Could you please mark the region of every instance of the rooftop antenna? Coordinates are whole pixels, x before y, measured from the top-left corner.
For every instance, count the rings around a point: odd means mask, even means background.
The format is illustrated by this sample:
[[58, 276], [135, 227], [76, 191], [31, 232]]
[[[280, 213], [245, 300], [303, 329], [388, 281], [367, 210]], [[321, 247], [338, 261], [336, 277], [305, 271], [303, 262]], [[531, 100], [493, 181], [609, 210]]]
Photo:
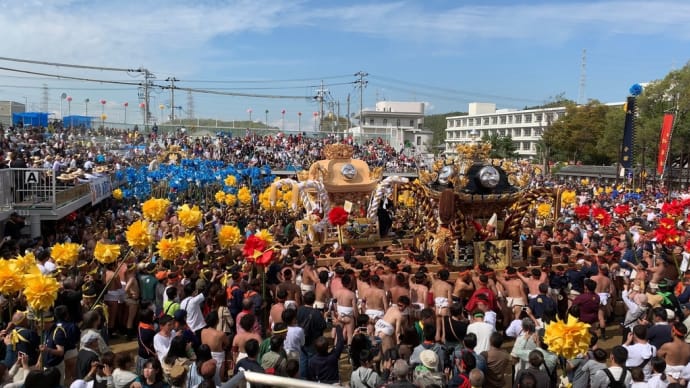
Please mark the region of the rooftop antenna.
[[578, 95], [577, 105], [581, 105], [585, 103], [586, 76], [586, 49], [583, 49], [582, 52], [581, 62], [580, 75]]

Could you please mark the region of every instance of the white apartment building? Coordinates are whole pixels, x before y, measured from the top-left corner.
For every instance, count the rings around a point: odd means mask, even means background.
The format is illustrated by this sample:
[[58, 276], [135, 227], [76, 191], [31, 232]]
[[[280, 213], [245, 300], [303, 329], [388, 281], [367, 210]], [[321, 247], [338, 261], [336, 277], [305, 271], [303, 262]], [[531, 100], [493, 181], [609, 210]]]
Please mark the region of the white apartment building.
[[388, 142], [397, 150], [404, 149], [407, 143], [407, 150], [412, 150], [416, 153], [426, 153], [431, 152], [431, 145], [433, 134], [431, 130], [424, 129], [424, 102], [408, 102], [378, 101], [373, 111], [365, 109], [361, 113], [361, 125], [349, 128], [348, 131], [357, 141], [380, 138]]
[[456, 153], [456, 147], [461, 144], [474, 142], [491, 135], [510, 136], [515, 144], [517, 153], [524, 158], [531, 158], [536, 157], [538, 152], [537, 145], [544, 131], [549, 125], [565, 115], [566, 107], [547, 108], [526, 110], [502, 109], [497, 110], [495, 103], [481, 103], [475, 102], [469, 104], [468, 115], [447, 117], [445, 148], [445, 153], [451, 155]]

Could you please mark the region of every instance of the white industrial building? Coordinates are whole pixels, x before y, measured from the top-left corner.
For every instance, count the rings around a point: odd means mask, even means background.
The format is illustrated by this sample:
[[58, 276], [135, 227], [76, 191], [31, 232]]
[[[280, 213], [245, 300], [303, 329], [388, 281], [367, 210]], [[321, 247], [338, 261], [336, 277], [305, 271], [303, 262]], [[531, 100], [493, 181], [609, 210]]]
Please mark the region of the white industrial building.
[[397, 150], [405, 148], [416, 153], [431, 153], [431, 147], [433, 132], [424, 128], [424, 102], [406, 102], [380, 101], [376, 103], [375, 110], [364, 109], [361, 113], [360, 125], [348, 129], [349, 134], [359, 141], [380, 138], [388, 142]]
[[447, 117], [445, 148], [444, 152], [451, 155], [456, 153], [456, 148], [459, 144], [476, 142], [487, 136], [497, 135], [511, 137], [516, 147], [516, 152], [523, 158], [535, 158], [538, 152], [537, 143], [541, 140], [544, 130], [566, 113], [566, 107], [560, 107], [524, 110], [506, 109], [496, 109], [496, 104], [474, 102], [469, 104], [468, 115]]

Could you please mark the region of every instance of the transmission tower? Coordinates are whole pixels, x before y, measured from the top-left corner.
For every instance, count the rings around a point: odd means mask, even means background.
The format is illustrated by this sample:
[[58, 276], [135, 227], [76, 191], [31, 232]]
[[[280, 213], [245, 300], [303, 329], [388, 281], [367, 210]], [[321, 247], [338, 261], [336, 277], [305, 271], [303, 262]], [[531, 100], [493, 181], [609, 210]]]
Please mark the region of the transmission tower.
[[586, 93], [585, 95], [586, 85], [586, 49], [582, 49], [581, 65], [580, 78], [579, 82], [578, 97], [577, 103], [580, 105], [586, 103], [585, 99]]
[[43, 83], [42, 94], [42, 111], [44, 112], [48, 112], [49, 106], [49, 90], [47, 84]]
[[187, 91], [187, 118], [191, 121], [194, 117], [194, 102], [193, 95], [191, 91]]

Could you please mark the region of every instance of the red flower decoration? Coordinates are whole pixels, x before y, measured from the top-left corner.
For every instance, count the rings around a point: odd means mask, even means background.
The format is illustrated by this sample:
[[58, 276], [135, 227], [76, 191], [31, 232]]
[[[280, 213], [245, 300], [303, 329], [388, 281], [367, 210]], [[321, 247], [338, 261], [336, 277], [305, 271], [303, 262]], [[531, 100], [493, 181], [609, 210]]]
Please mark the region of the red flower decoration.
[[677, 200], [673, 200], [673, 201], [665, 203], [662, 206], [661, 211], [670, 217], [676, 217], [680, 216], [683, 212], [684, 208], [681, 202]]
[[274, 249], [270, 249], [262, 253], [262, 255], [256, 258], [256, 264], [260, 265], [260, 266], [264, 267], [271, 263], [274, 253]]
[[246, 241], [243, 248], [243, 255], [248, 259], [253, 260], [255, 257], [255, 252], [263, 252], [266, 248], [266, 242], [257, 236], [252, 234]]
[[592, 217], [597, 220], [600, 226], [604, 227], [608, 226], [611, 222], [612, 217], [611, 216], [605, 209], [601, 208], [596, 208], [592, 210]]
[[680, 238], [680, 232], [677, 228], [674, 220], [670, 218], [662, 218], [659, 222], [659, 224], [655, 231], [655, 235], [656, 241], [662, 244], [667, 245], [673, 245], [677, 244]]
[[613, 211], [617, 216], [622, 217], [627, 217], [630, 213], [631, 210], [629, 205], [621, 204], [615, 207]]
[[588, 219], [590, 216], [590, 207], [586, 205], [582, 205], [574, 208], [574, 212], [576, 217], [581, 220]]
[[349, 215], [342, 206], [337, 206], [332, 208], [329, 212], [328, 217], [330, 224], [337, 226], [341, 226], [346, 224], [348, 220]]

